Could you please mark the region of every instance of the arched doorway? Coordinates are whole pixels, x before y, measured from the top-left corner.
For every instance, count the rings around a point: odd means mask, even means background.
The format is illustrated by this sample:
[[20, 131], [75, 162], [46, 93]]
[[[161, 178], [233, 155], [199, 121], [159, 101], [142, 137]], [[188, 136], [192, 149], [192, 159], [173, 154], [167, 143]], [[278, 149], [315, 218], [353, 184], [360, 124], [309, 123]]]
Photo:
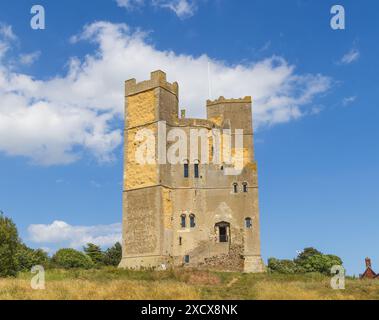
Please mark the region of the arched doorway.
[[223, 222], [216, 223], [215, 226], [217, 238], [217, 242], [222, 243], [229, 243], [230, 241], [230, 223], [222, 221]]

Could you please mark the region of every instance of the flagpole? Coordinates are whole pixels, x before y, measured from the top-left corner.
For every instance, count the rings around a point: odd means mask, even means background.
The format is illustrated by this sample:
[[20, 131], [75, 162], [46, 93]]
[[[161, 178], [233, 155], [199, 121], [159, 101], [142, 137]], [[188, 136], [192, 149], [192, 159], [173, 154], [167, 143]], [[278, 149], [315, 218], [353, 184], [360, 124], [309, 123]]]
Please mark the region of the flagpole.
[[211, 82], [211, 76], [210, 63], [208, 59], [208, 89], [209, 89], [208, 93], [209, 97], [208, 97], [210, 101], [212, 98]]

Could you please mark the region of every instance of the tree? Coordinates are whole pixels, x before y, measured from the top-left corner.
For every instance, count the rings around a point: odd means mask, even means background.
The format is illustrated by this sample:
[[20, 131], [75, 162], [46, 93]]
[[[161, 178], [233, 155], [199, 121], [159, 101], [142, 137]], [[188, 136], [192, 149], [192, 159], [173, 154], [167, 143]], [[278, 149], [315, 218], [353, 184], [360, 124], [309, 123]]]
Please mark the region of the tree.
[[91, 259], [96, 266], [100, 266], [104, 264], [104, 254], [102, 251], [100, 246], [90, 243], [89, 243], [83, 248], [84, 250], [84, 251]]
[[13, 276], [17, 275], [17, 262], [16, 255], [17, 249], [20, 243], [16, 226], [11, 219], [4, 216], [3, 212], [0, 211], [0, 277]]
[[317, 255], [322, 255], [322, 253], [316, 249], [312, 247], [306, 247], [308, 248], [304, 248], [302, 252], [300, 252], [295, 260], [298, 262], [303, 261], [307, 259], [312, 256]]
[[334, 265], [342, 265], [342, 260], [338, 257], [334, 255], [315, 254], [315, 255], [308, 256], [306, 259], [299, 260], [295, 260], [296, 264], [304, 270], [304, 272], [317, 272], [325, 274], [330, 274], [331, 267]]
[[50, 262], [47, 253], [41, 249], [32, 249], [28, 247], [24, 244], [20, 243], [18, 247], [16, 255], [17, 263], [17, 270], [20, 271], [30, 271], [33, 266], [37, 265], [41, 265], [45, 268], [47, 268], [48, 267]]
[[314, 248], [306, 248], [293, 260], [282, 260], [271, 258], [268, 261], [268, 267], [271, 272], [284, 273], [305, 273], [316, 272], [324, 274], [330, 275], [331, 269], [333, 265], [342, 265], [343, 263], [341, 259], [337, 256], [323, 253]]
[[107, 265], [114, 266], [118, 266], [121, 260], [122, 256], [122, 247], [120, 243], [118, 241], [115, 245], [110, 248], [107, 249], [104, 255], [104, 263]]
[[93, 263], [90, 257], [83, 253], [74, 249], [69, 248], [65, 248], [57, 251], [52, 258], [52, 262], [54, 266], [66, 269], [77, 268], [81, 268], [88, 269], [93, 267]]

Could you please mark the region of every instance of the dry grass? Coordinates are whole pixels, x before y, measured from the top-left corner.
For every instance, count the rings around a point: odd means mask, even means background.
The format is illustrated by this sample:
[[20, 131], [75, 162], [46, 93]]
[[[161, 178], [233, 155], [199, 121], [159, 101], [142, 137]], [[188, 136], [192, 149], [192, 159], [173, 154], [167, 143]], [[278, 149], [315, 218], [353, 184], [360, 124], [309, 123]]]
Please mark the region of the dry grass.
[[46, 271], [46, 290], [33, 290], [30, 286], [30, 280], [33, 275], [25, 273], [14, 279], [0, 279], [0, 299], [47, 299], [51, 300], [84, 299], [120, 299], [124, 300], [135, 299], [147, 299], [151, 300], [162, 299], [179, 299], [183, 300], [204, 299], [331, 299], [379, 299], [379, 280], [363, 281], [356, 279], [346, 279], [346, 290], [332, 290], [330, 286], [330, 278], [319, 275], [279, 275], [226, 273], [191, 270], [184, 270], [157, 272], [149, 271], [127, 271], [108, 268], [99, 270], [76, 270], [72, 271], [54, 270]]
[[0, 280], [0, 299], [47, 300], [132, 300], [139, 299], [143, 300], [156, 299], [200, 299], [199, 291], [192, 287], [178, 283], [170, 282], [160, 283], [143, 281], [111, 280], [108, 283], [84, 280], [61, 280], [48, 282], [45, 290], [32, 290], [30, 287], [30, 282], [26, 280], [17, 279], [15, 280]]

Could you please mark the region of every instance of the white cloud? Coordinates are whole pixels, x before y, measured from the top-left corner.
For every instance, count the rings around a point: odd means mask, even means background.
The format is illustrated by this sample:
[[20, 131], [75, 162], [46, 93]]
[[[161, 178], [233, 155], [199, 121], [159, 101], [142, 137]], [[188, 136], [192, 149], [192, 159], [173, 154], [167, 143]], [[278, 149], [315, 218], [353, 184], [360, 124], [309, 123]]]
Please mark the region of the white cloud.
[[0, 36], [8, 40], [17, 40], [17, 38], [13, 31], [12, 26], [4, 24], [5, 23], [0, 23]]
[[119, 7], [123, 7], [129, 9], [139, 6], [143, 5], [144, 4], [144, 0], [116, 0], [117, 4]]
[[194, 1], [184, 0], [153, 0], [153, 4], [156, 6], [169, 9], [173, 12], [180, 18], [187, 18], [193, 16], [195, 12], [197, 9], [196, 3]]
[[[195, 0], [151, 0], [146, 2], [151, 3], [153, 6], [161, 8], [168, 9], [175, 13], [179, 18], [187, 18], [193, 16], [196, 10], [197, 10], [197, 6]], [[123, 7], [130, 10], [145, 5], [146, 3], [144, 0], [116, 0], [118, 6]]]
[[287, 122], [312, 112], [309, 106], [317, 96], [326, 92], [331, 87], [331, 79], [319, 74], [297, 74], [295, 68], [282, 58], [274, 56], [260, 61], [234, 65], [230, 65], [225, 62], [212, 59], [205, 55], [197, 57], [156, 49], [142, 32], [132, 32], [127, 25], [104, 22], [96, 22], [85, 27], [82, 33], [72, 39], [74, 41], [89, 41], [96, 45], [96, 50], [82, 58], [73, 58], [69, 61], [67, 74], [63, 76], [56, 76], [43, 81], [21, 73], [16, 73], [0, 62], [0, 150], [10, 155], [19, 155], [28, 157], [40, 164], [56, 164], [69, 163], [81, 158], [84, 152], [89, 152], [102, 162], [112, 160], [114, 150], [122, 142], [121, 129], [114, 125], [114, 120], [122, 120], [124, 110], [123, 99], [123, 84], [126, 79], [135, 78], [139, 81], [148, 79], [152, 70], [161, 69], [167, 72], [169, 81], [179, 81], [181, 105], [188, 108], [187, 112], [189, 116], [200, 117], [205, 116], [205, 101], [208, 97], [208, 87], [207, 68], [210, 61], [213, 98], [222, 95], [226, 97], [240, 97], [251, 95], [255, 101], [253, 106], [255, 127]]
[[[96, 156], [99, 161], [109, 161], [113, 159], [112, 151], [121, 143], [121, 130], [117, 128], [111, 128], [109, 122], [115, 118], [115, 113], [97, 107], [92, 99], [96, 99], [95, 94], [84, 92], [86, 84], [82, 84], [80, 88], [75, 83], [76, 60], [72, 59], [68, 74], [64, 77], [55, 77], [46, 81], [39, 81], [28, 75], [13, 71], [13, 59], [9, 59], [12, 63], [7, 63], [6, 54], [12, 43], [7, 39], [11, 38], [9, 28], [4, 28], [6, 36], [0, 37], [0, 80], [0, 151], [12, 156], [24, 156], [30, 158], [36, 163], [45, 165], [70, 163], [79, 159], [84, 151], [88, 151]], [[32, 63], [39, 53], [28, 55], [21, 55], [20, 64]], [[67, 100], [66, 94], [74, 95]], [[81, 147], [81, 151], [74, 151], [77, 147]], [[2, 52], [1, 48], [6, 48]], [[65, 88], [68, 84], [69, 88]]]
[[74, 226], [62, 221], [55, 221], [50, 224], [33, 224], [28, 227], [28, 233], [31, 242], [42, 244], [58, 244], [62, 247], [67, 246], [74, 248], [80, 248], [88, 243], [93, 243], [105, 247], [111, 246], [117, 242], [121, 241], [121, 233], [122, 227], [121, 223], [117, 223], [108, 225], [84, 226]]
[[13, 32], [13, 30], [11, 26], [5, 24], [0, 22], [0, 63], [2, 58], [3, 58], [10, 48], [11, 43], [16, 41], [17, 39], [16, 35]]
[[41, 53], [38, 51], [36, 52], [35, 52], [27, 54], [20, 54], [19, 59], [20, 63], [23, 65], [32, 65], [35, 61], [39, 59]]
[[342, 102], [343, 106], [346, 106], [352, 104], [357, 98], [357, 96], [352, 96], [348, 97], [345, 97]]
[[343, 64], [350, 64], [355, 61], [359, 59], [360, 55], [360, 53], [358, 49], [353, 48], [341, 58], [340, 63]]

